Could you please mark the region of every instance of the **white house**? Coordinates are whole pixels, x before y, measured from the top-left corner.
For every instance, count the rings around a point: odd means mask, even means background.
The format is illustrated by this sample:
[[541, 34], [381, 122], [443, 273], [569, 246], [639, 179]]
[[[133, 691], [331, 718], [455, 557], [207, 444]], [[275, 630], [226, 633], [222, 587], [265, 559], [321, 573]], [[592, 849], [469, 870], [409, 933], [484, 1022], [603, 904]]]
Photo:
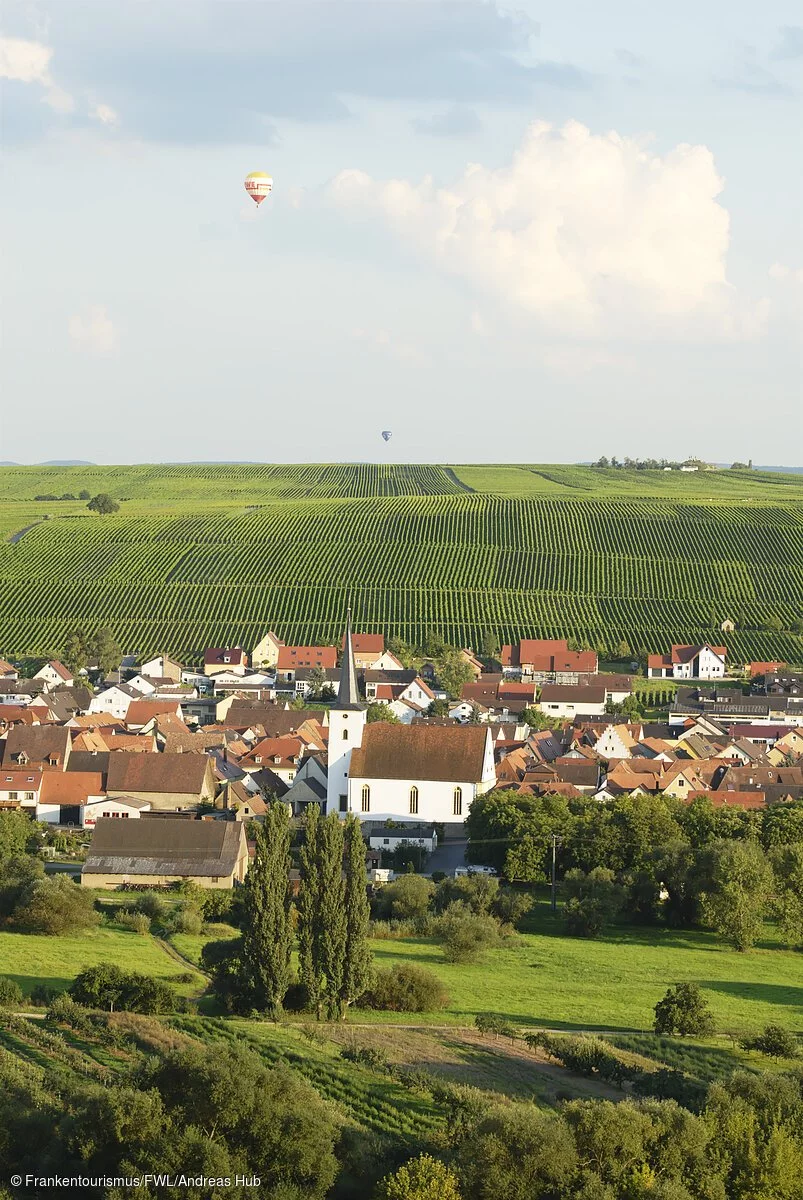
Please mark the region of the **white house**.
[[369, 834], [369, 847], [373, 849], [393, 853], [399, 846], [408, 845], [416, 845], [431, 853], [437, 848], [438, 842], [437, 832], [434, 825], [411, 825], [406, 832], [393, 827], [377, 830]]
[[72, 771], [54, 772], [44, 772], [36, 809], [36, 820], [50, 824], [61, 825], [83, 825], [85, 809], [94, 802], [105, 801], [106, 797], [102, 774], [98, 772]]
[[143, 672], [126, 681], [128, 686], [140, 693], [143, 697], [152, 695], [156, 692], [156, 688], [151, 679], [145, 677]]
[[182, 665], [162, 653], [140, 664], [140, 674], [144, 676], [164, 678], [169, 678], [178, 683], [182, 681]]
[[124, 683], [116, 684], [93, 696], [88, 707], [88, 713], [101, 712], [106, 712], [125, 721], [131, 702], [142, 698], [142, 693]]
[[635, 740], [631, 735], [626, 725], [616, 725], [611, 723], [601, 732], [594, 745], [594, 752], [606, 760], [615, 759], [629, 759], [632, 755], [632, 749], [636, 744]]
[[32, 677], [43, 681], [45, 692], [63, 685], [70, 686], [74, 683], [74, 673], [57, 660], [50, 660]]
[[652, 678], [691, 679], [722, 679], [726, 673], [726, 647], [719, 646], [713, 647], [706, 644], [699, 646], [673, 645], [669, 654], [662, 655], [652, 654], [648, 656], [647, 675]]

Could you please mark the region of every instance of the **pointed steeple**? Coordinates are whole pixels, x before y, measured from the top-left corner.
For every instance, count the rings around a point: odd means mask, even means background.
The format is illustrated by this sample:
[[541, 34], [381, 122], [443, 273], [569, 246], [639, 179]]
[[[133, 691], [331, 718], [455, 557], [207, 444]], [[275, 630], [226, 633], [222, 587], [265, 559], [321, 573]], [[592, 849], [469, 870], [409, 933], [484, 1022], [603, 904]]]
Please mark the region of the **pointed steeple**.
[[340, 679], [337, 700], [333, 707], [340, 710], [361, 710], [364, 706], [361, 701], [357, 681], [352, 642], [351, 625], [351, 609], [348, 610]]

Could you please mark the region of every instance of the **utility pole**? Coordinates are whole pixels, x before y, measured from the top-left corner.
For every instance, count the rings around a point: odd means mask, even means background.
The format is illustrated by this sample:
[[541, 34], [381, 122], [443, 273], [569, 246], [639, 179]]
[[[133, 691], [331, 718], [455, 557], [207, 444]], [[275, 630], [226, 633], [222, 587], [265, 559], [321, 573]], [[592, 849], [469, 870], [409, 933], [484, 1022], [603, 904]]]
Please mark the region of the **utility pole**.
[[551, 910], [554, 916], [556, 912], [556, 853], [557, 847], [562, 841], [559, 835], [552, 833], [552, 840], [551, 875]]

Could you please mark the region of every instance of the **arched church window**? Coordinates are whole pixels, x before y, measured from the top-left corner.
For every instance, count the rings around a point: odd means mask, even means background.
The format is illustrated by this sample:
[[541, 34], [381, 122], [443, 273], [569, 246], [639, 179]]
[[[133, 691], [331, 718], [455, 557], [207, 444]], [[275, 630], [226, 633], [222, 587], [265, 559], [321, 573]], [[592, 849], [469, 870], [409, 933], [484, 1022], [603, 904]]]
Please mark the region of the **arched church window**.
[[418, 812], [418, 806], [419, 792], [417, 786], [413, 786], [410, 788], [409, 799], [409, 808], [410, 814], [416, 815]]
[[453, 794], [453, 815], [458, 816], [462, 815], [462, 789], [459, 787], [455, 787]]
[[370, 786], [366, 784], [361, 788], [361, 812], [370, 812]]

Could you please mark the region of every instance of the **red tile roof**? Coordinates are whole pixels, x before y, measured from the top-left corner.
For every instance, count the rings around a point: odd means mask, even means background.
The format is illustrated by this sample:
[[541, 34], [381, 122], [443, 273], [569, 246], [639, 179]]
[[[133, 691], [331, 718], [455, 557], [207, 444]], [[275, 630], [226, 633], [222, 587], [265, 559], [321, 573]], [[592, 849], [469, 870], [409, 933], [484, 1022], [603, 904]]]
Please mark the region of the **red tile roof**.
[[247, 664], [247, 655], [245, 650], [240, 647], [225, 647], [221, 648], [209, 648], [204, 652], [204, 665], [239, 666]]
[[703, 790], [690, 792], [684, 799], [687, 803], [695, 799], [707, 797], [715, 807], [737, 807], [747, 809], [760, 809], [766, 807], [765, 793], [758, 791], [734, 791], [730, 792]]
[[337, 652], [334, 646], [282, 646], [279, 651], [277, 663], [277, 670], [289, 670], [297, 668], [312, 668], [335, 669], [337, 665]]
[[80, 805], [85, 804], [89, 796], [105, 796], [102, 773], [96, 772], [67, 771], [62, 773], [50, 772], [44, 774], [39, 799], [39, 804], [64, 805]]

